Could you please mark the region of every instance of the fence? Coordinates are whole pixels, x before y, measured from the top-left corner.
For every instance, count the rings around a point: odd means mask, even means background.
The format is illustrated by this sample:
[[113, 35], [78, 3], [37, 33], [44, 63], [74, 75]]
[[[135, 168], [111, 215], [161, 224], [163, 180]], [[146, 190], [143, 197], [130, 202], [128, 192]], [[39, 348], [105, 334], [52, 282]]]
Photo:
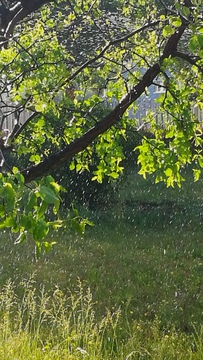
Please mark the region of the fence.
[[[156, 102], [156, 96], [152, 98], [151, 96], [143, 96], [136, 102], [138, 109], [135, 114], [131, 114], [131, 111], [129, 111], [129, 115], [137, 119], [138, 121], [138, 126], [141, 126], [143, 124], [143, 120], [147, 115], [151, 109], [155, 114], [156, 119], [159, 124], [164, 124], [164, 121], [171, 119], [170, 115], [166, 113], [164, 114], [159, 111], [159, 106]], [[6, 106], [6, 102], [3, 100], [3, 105], [0, 109], [0, 130], [7, 129], [12, 133], [14, 126], [18, 124], [19, 126], [23, 125], [26, 120], [28, 119], [32, 112], [24, 111], [20, 113], [15, 109], [15, 106]], [[199, 122], [203, 124], [203, 111], [196, 105], [192, 110]]]

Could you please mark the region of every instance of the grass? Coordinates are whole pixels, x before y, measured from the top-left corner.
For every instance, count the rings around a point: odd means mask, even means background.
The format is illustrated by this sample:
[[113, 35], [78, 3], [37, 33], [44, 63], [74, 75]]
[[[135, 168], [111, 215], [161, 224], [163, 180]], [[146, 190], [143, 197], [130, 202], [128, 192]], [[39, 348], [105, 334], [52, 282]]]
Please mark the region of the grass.
[[[144, 181], [137, 174], [131, 173], [120, 188], [113, 206], [93, 212], [84, 209], [80, 210], [95, 223], [95, 227], [87, 230], [83, 239], [70, 232], [61, 232], [55, 237], [59, 244], [48, 254], [44, 254], [37, 264], [34, 259], [32, 242], [13, 247], [13, 239], [6, 233], [0, 244], [1, 288], [10, 278], [15, 289], [8, 297], [13, 300], [2, 301], [3, 307], [0, 318], [0, 359], [78, 359], [82, 358], [99, 359], [202, 359], [203, 355], [202, 343], [203, 337], [202, 321], [203, 317], [203, 285], [202, 281], [203, 265], [202, 224], [203, 217], [202, 182], [193, 183], [191, 175], [187, 172], [187, 180], [182, 189], [166, 189], [163, 184], [153, 184], [151, 179]], [[21, 305], [27, 296], [35, 305], [33, 310], [25, 305], [26, 312]], [[29, 291], [25, 290], [22, 280], [30, 277], [36, 273], [31, 287], [26, 280]], [[39, 306], [44, 300], [46, 304], [41, 322]], [[62, 294], [63, 306], [54, 297], [57, 292]], [[83, 312], [87, 322], [81, 322], [81, 317]], [[12, 306], [6, 311], [6, 304], [10, 302]], [[60, 313], [57, 321], [53, 311]], [[80, 278], [79, 289], [75, 286]], [[32, 326], [26, 325], [31, 320]], [[5, 336], [5, 328], [9, 330]], [[71, 326], [65, 326], [70, 321]], [[10, 323], [5, 322], [8, 317]]]
[[15, 360], [34, 359], [77, 360], [86, 358], [94, 360], [109, 359], [126, 359], [157, 359], [202, 359], [203, 347], [202, 339], [203, 333], [203, 327], [197, 332], [187, 335], [172, 328], [167, 331], [160, 330], [160, 323], [157, 318], [152, 322], [134, 322], [123, 337], [122, 327], [123, 322], [120, 310], [113, 312], [107, 311], [106, 315], [99, 319], [95, 317], [94, 305], [90, 290], [85, 291], [79, 281], [77, 291], [66, 296], [57, 287], [52, 294], [47, 294], [42, 287], [40, 295], [37, 294], [33, 277], [28, 281], [23, 281], [20, 285], [23, 289], [23, 295], [21, 300], [16, 297], [15, 289], [12, 283], [8, 282], [3, 289], [0, 295], [1, 304], [0, 309], [1, 313], [0, 332], [0, 356], [2, 360], [15, 359]]

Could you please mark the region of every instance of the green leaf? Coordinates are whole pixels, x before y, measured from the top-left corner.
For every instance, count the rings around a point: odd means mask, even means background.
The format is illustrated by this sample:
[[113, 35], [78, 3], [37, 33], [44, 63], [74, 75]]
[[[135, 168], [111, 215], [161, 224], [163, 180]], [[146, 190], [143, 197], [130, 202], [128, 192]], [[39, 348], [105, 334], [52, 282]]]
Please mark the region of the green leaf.
[[171, 177], [173, 173], [172, 169], [171, 168], [167, 168], [165, 171], [165, 173], [167, 177]]
[[15, 197], [15, 192], [11, 183], [10, 183], [7, 182], [3, 184], [2, 194], [3, 194], [4, 199], [10, 202], [13, 202]]
[[55, 204], [59, 202], [59, 198], [56, 195], [54, 191], [46, 186], [42, 185], [40, 185], [39, 190], [38, 192], [41, 198], [46, 202], [48, 203], [46, 204]]
[[15, 177], [19, 184], [24, 185], [25, 181], [24, 176], [22, 174], [18, 173], [16, 173]]
[[201, 174], [201, 170], [199, 169], [193, 169], [193, 173], [194, 179], [195, 182], [199, 180]]
[[176, 27], [180, 27], [182, 23], [181, 19], [178, 17], [174, 17], [173, 19], [172, 17], [171, 24]]
[[174, 30], [172, 26], [170, 25], [166, 25], [163, 29], [163, 35], [165, 38], [174, 33]]
[[38, 241], [36, 241], [35, 248], [35, 255], [37, 260], [39, 260], [41, 254], [42, 248], [42, 244]]
[[32, 229], [33, 223], [33, 219], [32, 215], [30, 215], [20, 214], [19, 222], [20, 226], [26, 229], [27, 230]]
[[42, 243], [45, 251], [47, 253], [52, 249], [53, 245], [57, 244], [58, 243], [54, 241], [50, 243], [48, 242], [44, 242]]
[[13, 174], [16, 175], [18, 172], [19, 174], [19, 169], [18, 168], [14, 166], [12, 169]]
[[195, 36], [192, 36], [189, 42], [189, 49], [193, 52], [197, 50], [198, 50], [199, 44], [197, 35], [193, 35]]
[[62, 188], [59, 184], [54, 181], [50, 182], [50, 184], [54, 189], [55, 192], [58, 193], [62, 190]]
[[5, 221], [4, 220], [0, 220], [0, 230], [3, 229], [5, 229]]
[[75, 207], [73, 203], [71, 206], [72, 206], [72, 210], [75, 216], [78, 217], [79, 216], [79, 212], [78, 211]]
[[29, 194], [28, 201], [26, 206], [28, 210], [33, 210], [34, 208], [37, 204], [37, 196], [35, 191], [31, 191]]
[[37, 212], [38, 218], [40, 218], [44, 216], [46, 212], [48, 207], [48, 203], [46, 201], [42, 201], [38, 208]]
[[84, 233], [84, 224], [79, 222], [78, 219], [74, 218], [72, 219], [71, 220], [71, 225], [74, 230], [80, 235], [83, 235]]
[[59, 220], [59, 219], [54, 221], [48, 222], [48, 226], [52, 226], [54, 228], [52, 229], [57, 229], [62, 227], [64, 225], [64, 221], [63, 220]]
[[54, 183], [54, 179], [51, 175], [47, 175], [49, 176], [46, 176], [45, 181], [46, 181], [46, 185], [49, 186], [53, 181]]
[[197, 39], [200, 47], [202, 50], [203, 46], [203, 34], [199, 34], [198, 36], [197, 34]]
[[73, 160], [70, 164], [69, 168], [70, 170], [74, 170], [75, 168], [75, 162]]
[[190, 15], [190, 9], [188, 7], [184, 6], [182, 6], [182, 14], [187, 17]]
[[30, 161], [35, 163], [35, 164], [39, 163], [41, 159], [40, 155], [36, 154], [35, 155], [31, 155], [30, 157]]
[[0, 204], [0, 217], [4, 217], [5, 215], [5, 209], [4, 205]]
[[15, 221], [13, 217], [11, 216], [9, 217], [7, 217], [4, 222], [5, 226], [5, 227], [9, 228], [13, 228], [11, 227], [15, 226]]
[[33, 226], [33, 236], [34, 240], [39, 241], [43, 240], [45, 238], [49, 231], [49, 228], [46, 222], [41, 219], [39, 219]]
[[114, 179], [117, 179], [119, 177], [119, 173], [113, 172], [112, 172], [108, 175]]

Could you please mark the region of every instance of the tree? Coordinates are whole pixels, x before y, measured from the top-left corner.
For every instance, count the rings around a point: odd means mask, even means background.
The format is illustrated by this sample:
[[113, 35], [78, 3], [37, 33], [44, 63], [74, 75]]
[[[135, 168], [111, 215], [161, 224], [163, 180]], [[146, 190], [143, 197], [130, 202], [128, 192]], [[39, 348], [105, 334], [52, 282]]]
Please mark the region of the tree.
[[[156, 181], [166, 181], [167, 185], [181, 184], [182, 179], [181, 170], [187, 163], [193, 163], [195, 180], [199, 178], [203, 164], [202, 149], [202, 128], [193, 111], [194, 106], [202, 108], [203, 91], [202, 86], [203, 52], [203, 8], [199, 0], [170, 1], [158, 0], [124, 2], [119, 0], [109, 10], [106, 2], [84, 0], [66, 1], [29, 0], [25, 1], [1, 1], [2, 5], [0, 9], [1, 19], [0, 60], [2, 125], [15, 115], [15, 126], [9, 138], [2, 134], [1, 151], [3, 171], [0, 175], [2, 204], [0, 206], [1, 228], [9, 227], [19, 233], [18, 241], [24, 241], [28, 231], [34, 237], [39, 251], [51, 225], [58, 228], [63, 222], [58, 218], [59, 194], [62, 189], [49, 174], [65, 164], [80, 171], [88, 170], [93, 160], [93, 152], [100, 159], [92, 178], [100, 182], [106, 175], [116, 179], [122, 171], [123, 152], [119, 139], [126, 136], [126, 130], [129, 126], [135, 131], [139, 132], [135, 118], [129, 115], [136, 112], [136, 100], [146, 93], [149, 86], [156, 83], [158, 76], [165, 93], [159, 98], [160, 106], [159, 110], [168, 115], [163, 125], [156, 122], [156, 114], [151, 111], [143, 121], [150, 124], [150, 131], [154, 134], [148, 139], [145, 135], [139, 150], [138, 162], [141, 167], [140, 173], [144, 176], [156, 172]], [[75, 209], [75, 216], [71, 221], [83, 232], [86, 222], [80, 220]], [[56, 218], [52, 221], [48, 221], [46, 216], [50, 205]], [[10, 151], [17, 166], [11, 168], [7, 156]], [[22, 126], [21, 119], [26, 110], [27, 118]], [[106, 114], [97, 110], [103, 107], [109, 109]], [[49, 244], [44, 241], [44, 246], [50, 248]]]

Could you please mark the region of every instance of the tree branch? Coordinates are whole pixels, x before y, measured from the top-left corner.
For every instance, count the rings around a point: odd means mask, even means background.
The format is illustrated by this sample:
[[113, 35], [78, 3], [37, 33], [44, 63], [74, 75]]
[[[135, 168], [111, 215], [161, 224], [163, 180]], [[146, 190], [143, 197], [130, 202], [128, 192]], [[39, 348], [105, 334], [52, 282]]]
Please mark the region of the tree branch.
[[25, 182], [27, 183], [34, 180], [63, 165], [68, 160], [88, 147], [98, 136], [106, 131], [120, 120], [122, 116], [132, 103], [136, 101], [153, 82], [153, 81], [161, 71], [161, 66], [165, 58], [167, 58], [173, 55], [177, 48], [178, 42], [188, 25], [185, 21], [168, 40], [165, 46], [165, 48], [159, 62], [155, 64], [147, 70], [143, 77], [135, 87], [130, 91], [126, 95], [110, 113], [82, 136], [71, 143], [62, 150], [46, 159], [38, 164], [30, 167], [21, 171], [21, 173], [25, 178]]
[[13, 130], [10, 136], [11, 141], [13, 142], [21, 133], [27, 125], [30, 122], [38, 115], [40, 114], [36, 112], [35, 112], [33, 113], [32, 113], [22, 125], [16, 124], [16, 125]]
[[25, 178], [26, 183], [34, 180], [61, 166], [68, 160], [88, 147], [99, 135], [103, 133], [118, 122], [122, 116], [132, 103], [136, 101], [153, 82], [153, 81], [161, 71], [161, 66], [165, 58], [169, 57], [176, 51], [177, 45], [188, 24], [185, 24], [180, 26], [177, 30], [169, 39], [166, 44], [163, 54], [160, 59], [159, 63], [156, 63], [151, 67], [147, 70], [143, 77], [135, 87], [130, 91], [126, 95], [111, 112], [88, 131], [84, 135], [77, 139], [67, 146], [62, 150], [46, 159], [38, 164], [30, 167], [21, 171], [22, 174]]
[[196, 66], [203, 74], [203, 69], [198, 63], [197, 65], [197, 61], [201, 59], [199, 56], [195, 56], [193, 57], [188, 54], [178, 51], [176, 51], [173, 53], [173, 57], [177, 57], [182, 59], [186, 61], [190, 64]]
[[104, 118], [82, 136], [76, 140], [59, 152], [51, 156], [40, 163], [36, 165], [30, 167], [21, 171], [22, 174], [25, 178], [25, 183], [32, 181], [61, 166], [68, 160], [77, 154], [85, 149], [101, 134], [117, 123], [125, 112], [134, 101], [138, 99], [145, 90], [145, 88], [150, 86], [155, 77], [159, 74], [160, 70], [160, 65], [157, 63], [147, 71], [140, 82], [126, 95], [124, 99], [120, 101], [118, 105]]
[[5, 29], [4, 36], [7, 38], [14, 33], [13, 32], [13, 31], [16, 25], [26, 17], [40, 8], [45, 4], [48, 3], [55, 2], [55, 0], [21, 0], [21, 2], [17, 3], [13, 8], [9, 9], [8, 10], [8, 15], [4, 25]]

